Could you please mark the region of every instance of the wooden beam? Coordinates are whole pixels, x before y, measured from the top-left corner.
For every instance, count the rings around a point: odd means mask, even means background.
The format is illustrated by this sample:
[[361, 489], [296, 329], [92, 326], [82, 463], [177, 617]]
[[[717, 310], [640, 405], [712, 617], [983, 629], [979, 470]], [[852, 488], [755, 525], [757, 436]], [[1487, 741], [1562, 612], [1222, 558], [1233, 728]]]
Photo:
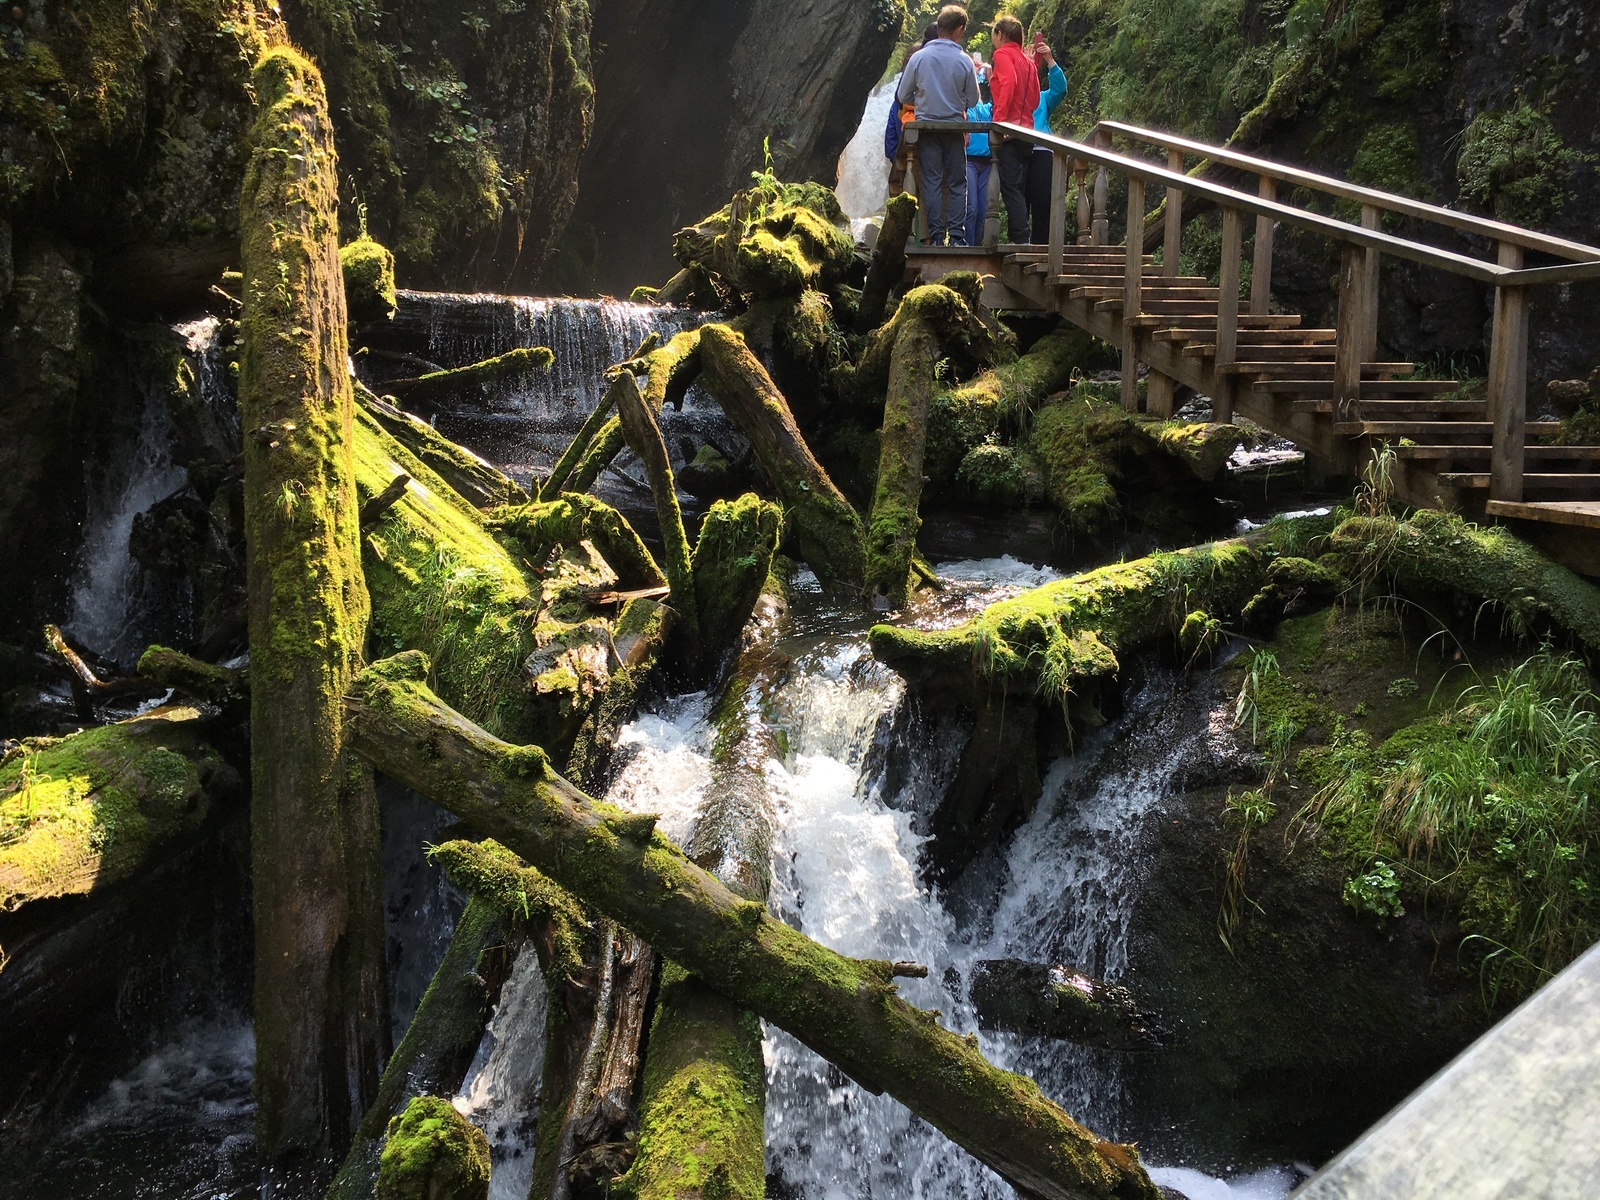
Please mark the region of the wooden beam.
[[[1493, 314], [1487, 396], [1487, 411], [1493, 426], [1490, 495], [1494, 501], [1513, 503], [1523, 501], [1524, 450], [1526, 439], [1526, 389], [1528, 316], [1527, 291], [1524, 286], [1497, 287]], [[1497, 254], [1499, 265], [1515, 270], [1522, 266], [1523, 248], [1502, 241]]]
[[1342, 423], [1360, 420], [1361, 368], [1364, 357], [1362, 342], [1368, 322], [1366, 303], [1367, 250], [1360, 246], [1346, 243], [1343, 247], [1340, 275], [1334, 386], [1335, 420]]
[[1066, 239], [1066, 196], [1068, 180], [1068, 159], [1062, 151], [1054, 151], [1052, 155], [1051, 204], [1048, 229], [1049, 245], [1048, 263], [1051, 277], [1061, 274], [1064, 261], [1064, 250]]
[[1243, 212], [1236, 208], [1224, 208], [1219, 282], [1220, 295], [1218, 305], [1217, 349], [1214, 364], [1216, 382], [1213, 387], [1213, 419], [1220, 423], [1232, 422], [1236, 381], [1221, 370], [1236, 361], [1239, 309], [1239, 278], [1242, 249]]
[[[1165, 228], [1163, 250], [1163, 268], [1165, 276], [1174, 277], [1178, 276], [1181, 253], [1183, 194], [1181, 188], [1167, 187], [1166, 195]], [[1181, 150], [1173, 149], [1168, 151], [1168, 170], [1174, 174], [1184, 174], [1184, 156]]]
[[[1128, 185], [1126, 259], [1123, 289], [1123, 316], [1127, 318], [1140, 316], [1143, 267], [1142, 256], [1139, 252], [1145, 220], [1145, 196], [1143, 180], [1129, 178]], [[1122, 376], [1121, 399], [1125, 411], [1138, 412], [1137, 372], [1138, 364], [1138, 334], [1136, 325], [1124, 321], [1121, 328]]]
[[[1361, 362], [1376, 360], [1378, 351], [1378, 319], [1381, 260], [1380, 252], [1369, 247], [1365, 256], [1365, 320], [1359, 344]], [[1381, 229], [1382, 211], [1374, 205], [1364, 205], [1362, 211], [1361, 222], [1362, 228], [1374, 230]]]
[[[1275, 221], [1267, 215], [1258, 215], [1256, 219], [1250, 309], [1251, 314], [1262, 315], [1268, 313], [1271, 292]], [[1277, 179], [1271, 175], [1261, 174], [1258, 191], [1261, 198], [1273, 203], [1277, 202]]]

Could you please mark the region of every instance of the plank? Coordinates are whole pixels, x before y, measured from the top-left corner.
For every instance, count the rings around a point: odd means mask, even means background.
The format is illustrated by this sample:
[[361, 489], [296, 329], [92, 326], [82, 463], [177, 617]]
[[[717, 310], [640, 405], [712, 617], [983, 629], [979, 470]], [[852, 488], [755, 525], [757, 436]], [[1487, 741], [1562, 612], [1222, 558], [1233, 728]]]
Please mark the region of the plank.
[[1552, 523], [1600, 530], [1600, 501], [1570, 501], [1510, 502], [1491, 499], [1485, 504], [1488, 515]]
[[[1522, 480], [1526, 488], [1588, 490], [1600, 497], [1600, 473], [1590, 472], [1572, 473], [1523, 473]], [[1451, 486], [1473, 489], [1484, 489], [1490, 486], [1492, 475], [1488, 472], [1443, 472], [1438, 475], [1441, 482]]]
[[[1431, 396], [1446, 395], [1459, 389], [1458, 381], [1414, 380], [1361, 380], [1359, 386], [1360, 400], [1407, 396]], [[1254, 391], [1272, 393], [1297, 393], [1316, 398], [1335, 398], [1339, 393], [1339, 386], [1335, 381], [1308, 379], [1302, 380], [1275, 379], [1258, 382], [1254, 386]]]
[[[1373, 416], [1401, 413], [1436, 414], [1473, 414], [1481, 416], [1485, 414], [1484, 401], [1457, 399], [1429, 399], [1371, 400], [1363, 399], [1363, 411]], [[1324, 414], [1331, 414], [1334, 407], [1333, 400], [1294, 400], [1291, 411]]]
[[[1487, 459], [1493, 451], [1491, 446], [1403, 445], [1395, 447], [1396, 456], [1403, 459], [1478, 458]], [[1553, 461], [1600, 461], [1600, 445], [1580, 445], [1576, 446], [1527, 446], [1524, 452], [1526, 460]]]
[[[1302, 317], [1298, 314], [1271, 314], [1264, 316], [1241, 314], [1238, 319], [1241, 337], [1247, 337], [1244, 331], [1279, 332], [1286, 334], [1315, 335], [1315, 340], [1334, 337], [1333, 331], [1304, 329], [1299, 328]], [[1169, 329], [1181, 334], [1182, 339], [1216, 339], [1216, 316], [1201, 315], [1177, 317], [1159, 322], [1160, 329], [1156, 336], [1161, 337], [1161, 331]]]

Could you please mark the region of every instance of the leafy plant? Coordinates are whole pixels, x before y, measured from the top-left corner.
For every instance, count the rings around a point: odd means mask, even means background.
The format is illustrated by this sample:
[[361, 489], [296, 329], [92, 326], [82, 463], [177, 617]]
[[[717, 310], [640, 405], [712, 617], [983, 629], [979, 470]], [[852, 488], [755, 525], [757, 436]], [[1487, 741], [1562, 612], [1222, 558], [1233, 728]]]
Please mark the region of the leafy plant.
[[1359, 913], [1370, 914], [1385, 919], [1404, 915], [1405, 910], [1400, 900], [1401, 885], [1392, 866], [1380, 860], [1364, 873], [1353, 876], [1346, 881], [1341, 894], [1344, 903]]

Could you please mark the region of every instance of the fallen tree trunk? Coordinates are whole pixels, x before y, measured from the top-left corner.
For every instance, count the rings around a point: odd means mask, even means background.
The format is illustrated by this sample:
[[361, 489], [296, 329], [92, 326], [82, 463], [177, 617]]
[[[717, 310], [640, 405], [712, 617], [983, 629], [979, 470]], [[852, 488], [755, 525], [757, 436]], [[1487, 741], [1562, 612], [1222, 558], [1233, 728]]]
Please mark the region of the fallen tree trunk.
[[530, 371], [548, 369], [554, 361], [554, 353], [547, 347], [524, 347], [469, 365], [428, 373], [414, 378], [387, 381], [382, 385], [389, 394], [404, 402], [429, 402], [471, 388], [483, 394], [496, 385]]
[[904, 281], [907, 243], [913, 231], [918, 205], [917, 198], [907, 193], [902, 193], [889, 200], [863, 290], [858, 312], [857, 331], [866, 334], [881, 324], [890, 293]]
[[610, 643], [617, 660], [600, 703], [593, 708], [576, 734], [564, 774], [569, 778], [583, 781], [587, 787], [598, 787], [608, 770], [618, 731], [634, 712], [640, 695], [661, 658], [675, 618], [673, 610], [653, 596], [637, 596], [626, 601], [612, 629]]
[[375, 422], [428, 466], [473, 506], [480, 509], [528, 503], [529, 495], [519, 484], [470, 451], [438, 433], [427, 423], [382, 400], [363, 386], [356, 386], [356, 399]]
[[252, 73], [258, 107], [240, 201], [243, 285], [239, 405], [244, 430], [244, 494], [251, 687], [256, 1140], [262, 1164], [320, 1176], [330, 1154], [341, 1155], [372, 1099], [388, 1047], [382, 884], [377, 803], [369, 771], [346, 753], [340, 698], [363, 658], [370, 608], [362, 569], [343, 280], [337, 241], [338, 187], [331, 121], [321, 78], [313, 64], [285, 46], [264, 52]]
[[[505, 979], [507, 965], [503, 949], [508, 924], [497, 904], [474, 895], [462, 913], [448, 947], [401, 1042], [386, 1065], [373, 1103], [364, 1117], [341, 1168], [327, 1194], [327, 1200], [372, 1200], [388, 1124], [414, 1096], [451, 1097], [460, 1089], [482, 1037], [483, 1029]], [[498, 961], [489, 961], [495, 948], [503, 948]]]
[[939, 1026], [936, 1013], [917, 1011], [895, 993], [891, 963], [847, 959], [769, 916], [762, 902], [739, 898], [654, 831], [654, 815], [629, 814], [591, 800], [554, 772], [541, 749], [501, 743], [437, 700], [422, 681], [429, 671], [425, 656], [409, 652], [364, 671], [347, 699], [348, 728], [358, 750], [385, 773], [423, 792], [507, 846], [735, 1001], [784, 1028], [867, 1087], [888, 1092], [1022, 1189], [1055, 1200], [1110, 1196], [1157, 1198], [1133, 1148], [1104, 1141], [1075, 1123], [1028, 1080], [990, 1066], [971, 1042]]
[[655, 504], [665, 560], [664, 567], [673, 605], [681, 619], [677, 625], [682, 658], [690, 673], [698, 675], [700, 660], [700, 620], [697, 607], [689, 543], [677, 497], [675, 480], [661, 431], [629, 372], [619, 374], [616, 395], [617, 410], [630, 447], [646, 466]]
[[716, 678], [730, 654], [738, 648], [740, 637], [768, 579], [783, 527], [781, 508], [749, 492], [735, 500], [715, 502], [704, 516], [692, 559], [693, 580], [701, 631], [702, 666], [701, 681], [708, 682]]
[[140, 676], [155, 683], [217, 706], [225, 717], [242, 717], [248, 714], [249, 686], [249, 664], [236, 668], [204, 662], [175, 650], [152, 644], [141, 657], [136, 669]]
[[[672, 962], [664, 963], [644, 1073], [637, 1155], [621, 1186], [639, 1200], [677, 1200], [678, 1196], [718, 1194], [730, 1200], [761, 1200], [765, 1193], [764, 1080], [760, 1018]], [[687, 849], [692, 860], [744, 899], [765, 903], [770, 889], [771, 811], [764, 765], [778, 750], [761, 710], [765, 645], [747, 650], [715, 706], [711, 777]]]
[[902, 303], [891, 353], [880, 445], [880, 457], [866, 540], [866, 588], [886, 598], [889, 608], [903, 608], [908, 594], [912, 560], [921, 523], [919, 508], [924, 481], [923, 463], [928, 429], [929, 406], [935, 390], [939, 343], [934, 326], [920, 311], [929, 291], [916, 288]]
[[729, 416], [742, 429], [784, 506], [786, 523], [795, 536], [801, 552], [820, 579], [859, 588], [865, 576], [864, 530], [859, 516], [813, 456], [781, 392], [740, 335], [727, 326], [712, 324], [701, 329], [700, 353], [709, 386]]
[[643, 541], [621, 513], [602, 502], [584, 495], [568, 494], [550, 502], [538, 502], [499, 511], [486, 520], [487, 526], [519, 541], [536, 568], [555, 546], [588, 539], [617, 575], [619, 586], [627, 590], [655, 588], [667, 581]]
[[[698, 352], [700, 330], [680, 332], [663, 345], [645, 355], [646, 375], [642, 398], [652, 414], [659, 414], [668, 402], [677, 407], [701, 371]], [[611, 417], [585, 451], [565, 490], [573, 492], [587, 492], [627, 442], [620, 418]]]
[[1132, 993], [1072, 968], [1012, 960], [984, 960], [974, 964], [968, 990], [981, 1028], [1055, 1038], [1104, 1049], [1123, 1050], [1152, 1049], [1161, 1042], [1148, 1016], [1141, 1012]]

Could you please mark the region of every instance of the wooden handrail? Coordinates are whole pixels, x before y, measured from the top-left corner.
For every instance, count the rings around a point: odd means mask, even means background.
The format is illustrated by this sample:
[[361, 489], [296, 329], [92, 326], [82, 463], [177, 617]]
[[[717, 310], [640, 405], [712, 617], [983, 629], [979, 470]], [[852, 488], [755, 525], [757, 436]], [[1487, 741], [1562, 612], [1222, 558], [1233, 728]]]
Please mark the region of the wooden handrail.
[[1420, 219], [1499, 242], [1506, 242], [1577, 263], [1600, 263], [1600, 247], [1575, 242], [1382, 191], [1366, 188], [1324, 175], [1170, 134], [1113, 121], [1101, 121], [1095, 129], [1169, 150], [1175, 149], [1213, 162], [1402, 215]]
[[[1474, 258], [1265, 199], [1259, 195], [1165, 169], [1157, 164], [1009, 122], [909, 122], [906, 131], [999, 133], [1119, 171], [1145, 181], [1205, 197], [1224, 207], [1234, 207], [1245, 213], [1300, 227], [1345, 243], [1369, 248], [1492, 285], [1519, 286], [1600, 280], [1600, 259], [1552, 267], [1512, 270]], [[1507, 231], [1506, 242], [1514, 232], [1528, 238], [1542, 237], [1491, 221], [1483, 224]], [[1600, 250], [1550, 238], [1554, 242], [1600, 255]], [[1403, 199], [1374, 191], [1378, 204]], [[1265, 160], [1252, 160], [1265, 169], [1277, 166]]]

